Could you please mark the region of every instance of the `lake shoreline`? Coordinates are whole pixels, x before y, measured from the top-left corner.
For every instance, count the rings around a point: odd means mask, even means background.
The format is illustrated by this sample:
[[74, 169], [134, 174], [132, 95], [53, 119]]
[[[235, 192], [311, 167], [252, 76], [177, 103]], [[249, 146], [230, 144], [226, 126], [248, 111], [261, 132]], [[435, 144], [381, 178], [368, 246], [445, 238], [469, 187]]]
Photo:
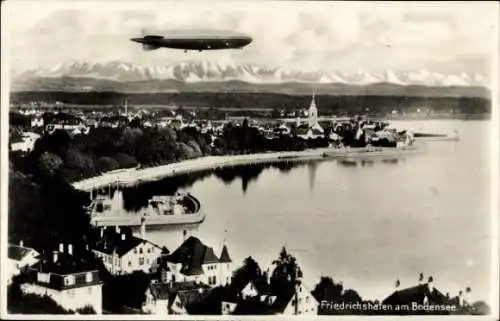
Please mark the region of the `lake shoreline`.
[[218, 156], [206, 156], [174, 163], [146, 168], [140, 168], [120, 169], [105, 173], [101, 175], [72, 183], [73, 187], [80, 190], [87, 191], [109, 185], [130, 186], [143, 182], [150, 182], [165, 178], [199, 171], [260, 163], [268, 163], [292, 161], [300, 161], [330, 159], [344, 159], [365, 157], [398, 156], [421, 151], [417, 148], [406, 149], [397, 147], [395, 148], [374, 148], [370, 149], [364, 147], [360, 148], [341, 149], [327, 148], [322, 148], [300, 151], [274, 152], [240, 155]]

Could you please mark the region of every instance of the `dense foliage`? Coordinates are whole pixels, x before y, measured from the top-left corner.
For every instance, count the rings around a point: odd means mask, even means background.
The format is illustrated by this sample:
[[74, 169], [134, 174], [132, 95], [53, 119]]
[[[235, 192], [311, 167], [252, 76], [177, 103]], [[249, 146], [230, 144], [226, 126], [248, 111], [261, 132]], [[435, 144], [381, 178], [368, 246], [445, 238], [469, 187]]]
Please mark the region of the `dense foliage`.
[[115, 313], [121, 313], [124, 306], [136, 309], [141, 309], [143, 302], [145, 302], [145, 294], [150, 282], [150, 276], [149, 276], [143, 272], [135, 272], [131, 274], [115, 276], [106, 279], [103, 288], [103, 309]]
[[[10, 242], [17, 243], [23, 239], [25, 245], [33, 247], [39, 251], [55, 249], [59, 243], [73, 244], [75, 251], [85, 250], [86, 239], [91, 231], [90, 221], [84, 207], [89, 201], [87, 193], [76, 190], [59, 175], [50, 175], [51, 171], [41, 172], [37, 175], [27, 175], [11, 167], [9, 171], [9, 207], [8, 234]], [[50, 167], [52, 163], [46, 165]]]
[[49, 175], [60, 175], [70, 181], [78, 180], [116, 169], [135, 167], [139, 165], [143, 167], [167, 164], [208, 155], [225, 155], [255, 153], [270, 151], [302, 150], [309, 147], [325, 147], [329, 142], [325, 139], [305, 140], [292, 136], [282, 136], [276, 139], [267, 139], [255, 128], [248, 126], [246, 119], [241, 126], [227, 125], [222, 134], [213, 141], [211, 133], [202, 133], [194, 127], [187, 127], [181, 130], [170, 128], [135, 128], [131, 127], [113, 128], [101, 127], [92, 129], [88, 135], [77, 135], [72, 137], [64, 131], [58, 129], [52, 134], [43, 136], [35, 142], [34, 149], [24, 161], [18, 163], [24, 172], [35, 174], [39, 172]]

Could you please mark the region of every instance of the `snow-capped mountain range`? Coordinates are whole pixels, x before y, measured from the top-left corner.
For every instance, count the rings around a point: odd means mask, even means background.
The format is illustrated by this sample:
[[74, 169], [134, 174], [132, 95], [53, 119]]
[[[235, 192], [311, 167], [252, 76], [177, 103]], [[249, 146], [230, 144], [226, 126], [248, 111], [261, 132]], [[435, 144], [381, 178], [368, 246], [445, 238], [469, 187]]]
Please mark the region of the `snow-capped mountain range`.
[[60, 63], [50, 68], [32, 70], [18, 74], [13, 74], [14, 80], [20, 81], [39, 78], [59, 78], [64, 77], [104, 79], [120, 82], [130, 82], [154, 80], [171, 80], [188, 83], [239, 81], [251, 84], [306, 83], [327, 84], [366, 85], [380, 83], [387, 83], [400, 86], [415, 85], [438, 87], [459, 86], [472, 86], [489, 87], [489, 81], [482, 75], [462, 72], [457, 74], [442, 74], [424, 70], [400, 73], [389, 70], [379, 73], [371, 73], [359, 69], [349, 72], [300, 71], [281, 68], [268, 68], [260, 66], [248, 65], [224, 64], [206, 61], [188, 61], [165, 66], [147, 66], [118, 61], [114, 61], [106, 63], [90, 63], [78, 62]]

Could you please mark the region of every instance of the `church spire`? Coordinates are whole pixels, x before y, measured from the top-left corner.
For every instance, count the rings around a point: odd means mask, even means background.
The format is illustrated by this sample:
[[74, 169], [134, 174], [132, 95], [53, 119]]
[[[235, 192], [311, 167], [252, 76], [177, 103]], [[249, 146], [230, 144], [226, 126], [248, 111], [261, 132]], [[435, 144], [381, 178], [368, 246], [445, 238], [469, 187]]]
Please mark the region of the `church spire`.
[[318, 113], [315, 100], [315, 92], [313, 89], [311, 104], [308, 113], [309, 115], [309, 119], [308, 123], [309, 127], [312, 127], [316, 125], [317, 123]]

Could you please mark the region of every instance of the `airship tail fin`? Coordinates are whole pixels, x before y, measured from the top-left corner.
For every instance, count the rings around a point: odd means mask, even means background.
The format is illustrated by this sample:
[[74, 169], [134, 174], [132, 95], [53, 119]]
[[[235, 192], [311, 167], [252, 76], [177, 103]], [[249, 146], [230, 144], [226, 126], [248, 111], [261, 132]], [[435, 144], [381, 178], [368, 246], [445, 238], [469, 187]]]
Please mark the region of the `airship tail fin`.
[[150, 51], [155, 50], [161, 47], [152, 44], [148, 44], [144, 43], [143, 45], [143, 49], [146, 51]]

